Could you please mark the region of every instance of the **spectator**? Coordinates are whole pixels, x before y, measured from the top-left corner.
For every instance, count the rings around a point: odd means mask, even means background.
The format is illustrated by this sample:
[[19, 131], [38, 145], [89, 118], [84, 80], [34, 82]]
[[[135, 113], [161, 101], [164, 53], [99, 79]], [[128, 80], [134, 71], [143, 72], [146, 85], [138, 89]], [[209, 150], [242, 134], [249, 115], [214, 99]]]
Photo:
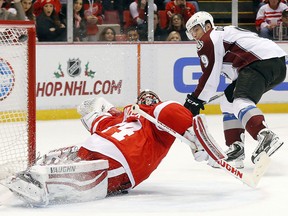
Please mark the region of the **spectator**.
[[124, 10], [129, 10], [129, 7], [132, 2], [134, 2], [134, 0], [123, 0], [123, 4]]
[[26, 16], [26, 20], [28, 20], [35, 21], [35, 17], [34, 13], [33, 4], [32, 0], [21, 0], [21, 3]]
[[117, 11], [118, 13], [121, 27], [123, 27], [124, 23], [123, 18], [124, 4], [125, 0], [106, 0], [102, 1], [103, 8], [103, 12], [105, 15], [105, 11]]
[[[36, 0], [36, 2], [35, 0], [33, 4], [34, 10], [34, 14], [36, 17], [42, 13], [43, 7], [43, 3], [45, 3], [45, 0]], [[58, 14], [60, 13], [62, 8], [62, 3], [61, 5], [60, 0], [50, 0], [50, 2], [53, 2], [55, 12]]]
[[40, 15], [36, 16], [36, 31], [39, 42], [48, 42], [65, 41], [66, 37], [66, 26], [61, 22], [57, 13], [55, 9], [55, 2], [52, 0], [42, 0], [41, 5], [42, 9]]
[[[268, 0], [253, 0], [253, 5], [254, 11], [257, 15], [257, 13], [260, 7], [268, 3]], [[285, 3], [286, 4], [287, 4], [287, 0], [281, 0], [281, 2]]]
[[99, 30], [97, 25], [101, 25], [103, 22], [103, 8], [102, 4], [100, 0], [84, 0], [83, 3], [84, 11], [84, 15], [87, 22], [87, 33], [88, 41], [96, 41], [97, 39], [96, 33], [97, 34]]
[[282, 11], [288, 8], [287, 4], [282, 3], [281, 0], [268, 0], [268, 4], [263, 5], [259, 10], [257, 14], [255, 23], [256, 27], [256, 30], [259, 31], [259, 36], [264, 38], [273, 39], [273, 30], [281, 21]]
[[288, 40], [288, 33], [287, 35], [288, 27], [288, 8], [286, 9], [282, 12], [282, 21], [275, 29], [274, 27], [273, 38], [275, 39], [284, 40]]
[[167, 27], [168, 34], [173, 31], [178, 31], [181, 37], [182, 41], [187, 41], [189, 40], [186, 34], [186, 29], [184, 20], [181, 14], [174, 14], [170, 19], [168, 29]]
[[154, 41], [165, 41], [167, 37], [167, 31], [166, 29], [162, 29], [160, 26], [159, 21], [159, 16], [158, 12], [154, 12]]
[[[154, 41], [165, 41], [167, 37], [167, 30], [160, 27], [159, 20], [159, 15], [157, 11], [154, 11]], [[141, 28], [140, 26], [139, 33], [140, 41], [147, 41], [148, 39], [148, 26], [146, 25]]]
[[127, 31], [127, 41], [133, 42], [137, 42], [141, 40], [139, 40], [139, 35], [138, 30], [137, 28], [132, 26], [133, 27], [130, 27]]
[[186, 2], [186, 0], [175, 0], [167, 3], [165, 9], [167, 16], [167, 20], [170, 20], [173, 15], [177, 14], [181, 14], [184, 19], [184, 25], [185, 25], [189, 18], [196, 12], [196, 8], [195, 7], [192, 3]]
[[73, 0], [73, 12], [74, 16], [73, 23], [73, 40], [76, 41], [86, 41], [87, 39], [87, 28], [86, 21], [84, 17], [84, 11], [83, 4], [83, 0]]
[[14, 0], [14, 5], [16, 12], [16, 14], [13, 13], [8, 11], [7, 9], [3, 8], [2, 8], [4, 1], [5, 0], [0, 0], [0, 20], [25, 20], [25, 13], [21, 4], [20, 0]]
[[[132, 23], [129, 24], [129, 26], [137, 26], [137, 30], [139, 35], [139, 40], [143, 41], [147, 41], [147, 39], [148, 33], [147, 35], [148, 27], [147, 23], [148, 21], [148, 0], [136, 0], [130, 4], [129, 8], [131, 16], [133, 20]], [[154, 4], [154, 12], [157, 12], [157, 7], [155, 3]]]
[[111, 27], [107, 27], [105, 28], [104, 28], [100, 34], [99, 39], [99, 41], [107, 41], [111, 42], [112, 41], [116, 41], [116, 31]]
[[288, 8], [286, 9], [282, 12], [282, 21], [283, 27], [288, 27]]
[[166, 40], [167, 41], [181, 41], [181, 37], [179, 33], [180, 32], [175, 31], [171, 31], [173, 32], [170, 32]]
[[[254, 0], [254, 2], [255, 2], [262, 6], [263, 5], [267, 3], [268, 3], [269, 0]], [[281, 0], [281, 2], [286, 3], [287, 3], [287, 0]]]
[[165, 6], [166, 4], [165, 0], [154, 0], [155, 5], [156, 4], [158, 12], [160, 10], [165, 10]]
[[[132, 25], [138, 26], [147, 24], [148, 6], [148, 0], [135, 0], [135, 1], [131, 3], [129, 7], [130, 13], [133, 19], [133, 23]], [[154, 11], [157, 11], [157, 7], [155, 3], [154, 4]]]

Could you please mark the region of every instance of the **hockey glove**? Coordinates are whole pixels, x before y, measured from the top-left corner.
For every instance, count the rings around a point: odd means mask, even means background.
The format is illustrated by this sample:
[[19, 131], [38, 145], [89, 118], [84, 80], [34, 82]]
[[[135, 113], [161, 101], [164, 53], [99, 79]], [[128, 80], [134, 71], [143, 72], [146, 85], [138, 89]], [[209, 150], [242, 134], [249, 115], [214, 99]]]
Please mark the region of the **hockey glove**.
[[230, 103], [232, 103], [234, 99], [234, 90], [236, 85], [236, 81], [238, 80], [233, 81], [231, 84], [228, 85], [224, 91], [224, 93], [227, 99]]
[[190, 110], [190, 111], [193, 115], [194, 116], [198, 115], [200, 113], [200, 109], [204, 110], [204, 107], [203, 102], [205, 102], [201, 100], [196, 98], [191, 94], [187, 94], [186, 102], [184, 103], [184, 107], [185, 107]]

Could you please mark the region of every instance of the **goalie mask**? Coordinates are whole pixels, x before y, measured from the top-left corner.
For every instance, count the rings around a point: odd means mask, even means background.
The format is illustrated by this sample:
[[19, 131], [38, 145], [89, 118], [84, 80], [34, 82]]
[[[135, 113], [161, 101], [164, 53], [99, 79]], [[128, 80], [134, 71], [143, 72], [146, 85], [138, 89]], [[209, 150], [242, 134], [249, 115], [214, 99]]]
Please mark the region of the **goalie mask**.
[[152, 91], [148, 90], [145, 90], [141, 92], [137, 98], [137, 104], [139, 105], [141, 104], [151, 106], [160, 102], [161, 102], [161, 101], [157, 94]]

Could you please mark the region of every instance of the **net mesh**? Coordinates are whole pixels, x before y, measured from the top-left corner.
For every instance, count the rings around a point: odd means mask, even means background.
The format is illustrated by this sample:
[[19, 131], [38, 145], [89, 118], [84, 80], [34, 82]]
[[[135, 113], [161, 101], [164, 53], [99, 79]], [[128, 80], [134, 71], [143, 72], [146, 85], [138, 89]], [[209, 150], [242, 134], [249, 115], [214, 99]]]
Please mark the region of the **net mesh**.
[[28, 57], [27, 28], [14, 27], [1, 26], [0, 23], [0, 170], [3, 169], [8, 170], [13, 173], [26, 169], [28, 165], [29, 144], [28, 141], [29, 132], [28, 109]]

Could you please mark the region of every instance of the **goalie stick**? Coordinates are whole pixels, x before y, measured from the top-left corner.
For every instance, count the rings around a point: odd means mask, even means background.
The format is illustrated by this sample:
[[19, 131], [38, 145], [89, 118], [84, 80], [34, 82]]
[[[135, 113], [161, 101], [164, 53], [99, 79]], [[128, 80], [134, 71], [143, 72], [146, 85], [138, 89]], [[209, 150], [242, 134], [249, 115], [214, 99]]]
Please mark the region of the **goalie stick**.
[[[243, 172], [238, 169], [234, 167], [224, 160], [227, 156], [221, 148], [220, 148], [206, 129], [202, 120], [201, 115], [194, 117], [193, 122], [193, 127], [196, 134], [203, 147], [209, 155], [212, 158], [218, 163], [220, 168], [236, 178], [250, 187], [255, 188], [266, 171], [270, 163], [270, 159], [265, 152], [261, 153], [259, 160], [255, 165], [253, 173], [249, 173]], [[140, 109], [138, 105], [136, 104], [132, 106], [132, 111], [139, 114], [148, 120], [164, 130], [171, 135], [180, 140], [192, 148], [192, 149], [197, 150], [196, 145], [183, 136], [178, 133], [163, 123], [154, 118], [147, 113]]]

